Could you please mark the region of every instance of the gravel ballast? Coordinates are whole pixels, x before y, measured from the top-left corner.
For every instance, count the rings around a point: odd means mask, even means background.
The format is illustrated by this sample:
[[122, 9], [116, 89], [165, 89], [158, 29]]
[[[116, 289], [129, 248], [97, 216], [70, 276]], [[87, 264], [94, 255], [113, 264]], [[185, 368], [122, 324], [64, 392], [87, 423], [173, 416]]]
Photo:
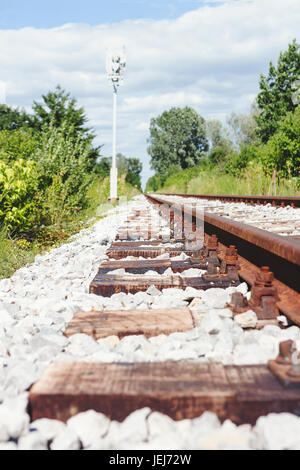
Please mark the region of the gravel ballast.
[[[31, 423], [27, 412], [29, 387], [38, 379], [49, 364], [56, 361], [65, 362], [85, 361], [90, 362], [149, 362], [170, 361], [221, 362], [227, 365], [263, 364], [277, 356], [279, 342], [292, 338], [300, 350], [300, 329], [295, 326], [284, 329], [274, 326], [265, 326], [261, 331], [244, 329], [255, 325], [255, 312], [248, 311], [242, 320], [233, 319], [231, 312], [226, 306], [233, 292], [238, 291], [250, 296], [246, 284], [226, 289], [211, 289], [207, 291], [168, 289], [159, 290], [152, 285], [147, 291], [134, 294], [115, 294], [110, 299], [88, 293], [89, 285], [102, 261], [107, 259], [106, 252], [127, 217], [127, 211], [138, 210], [156, 212], [142, 195], [130, 202], [111, 212], [92, 227], [81, 232], [65, 244], [43, 255], [38, 255], [33, 263], [15, 272], [11, 278], [0, 281], [0, 449], [27, 449], [31, 450], [54, 449], [238, 449], [300, 449], [300, 418], [288, 413], [274, 414], [259, 418], [255, 426], [236, 426], [229, 421], [221, 424], [216, 415], [207, 412], [197, 419], [175, 422], [168, 417], [147, 409], [139, 410], [131, 415], [122, 423], [112, 422], [104, 416], [91, 410], [71, 418], [67, 424], [46, 419]], [[102, 310], [155, 309], [188, 306], [192, 299], [195, 310], [202, 320], [198, 327], [184, 333], [174, 333], [168, 336], [162, 335], [148, 339], [143, 336], [128, 336], [121, 340], [114, 336], [96, 341], [87, 335], [81, 334], [66, 338], [63, 333], [76, 311]], [[165, 227], [165, 220], [156, 220]]]

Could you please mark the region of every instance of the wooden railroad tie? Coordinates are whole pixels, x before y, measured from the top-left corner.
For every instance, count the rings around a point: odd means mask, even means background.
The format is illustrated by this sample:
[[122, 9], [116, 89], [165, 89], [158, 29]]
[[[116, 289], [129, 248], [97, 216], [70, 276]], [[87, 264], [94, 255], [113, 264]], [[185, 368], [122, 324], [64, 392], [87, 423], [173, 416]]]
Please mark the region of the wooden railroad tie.
[[85, 334], [91, 336], [96, 340], [111, 336], [117, 336], [120, 338], [130, 335], [143, 335], [147, 337], [156, 336], [163, 334], [168, 335], [175, 332], [182, 332], [190, 330], [197, 324], [197, 315], [187, 308], [173, 308], [169, 309], [131, 310], [77, 312], [67, 327], [65, 332], [65, 336], [69, 337], [75, 334]]
[[183, 362], [176, 363], [172, 362], [124, 364], [89, 363], [53, 363], [45, 370], [42, 376], [31, 388], [29, 398], [32, 420], [43, 418], [56, 419], [64, 421], [77, 414], [91, 409], [103, 413], [112, 419], [122, 422], [131, 412], [148, 406], [154, 411], [158, 411], [168, 415], [175, 420], [190, 419], [197, 417], [207, 410], [216, 413], [221, 421], [228, 419], [239, 425], [245, 423], [254, 425], [259, 416], [266, 415], [272, 412], [284, 412], [299, 413], [300, 405], [300, 389], [297, 383], [286, 389], [266, 365], [235, 366], [224, 366], [220, 364]]

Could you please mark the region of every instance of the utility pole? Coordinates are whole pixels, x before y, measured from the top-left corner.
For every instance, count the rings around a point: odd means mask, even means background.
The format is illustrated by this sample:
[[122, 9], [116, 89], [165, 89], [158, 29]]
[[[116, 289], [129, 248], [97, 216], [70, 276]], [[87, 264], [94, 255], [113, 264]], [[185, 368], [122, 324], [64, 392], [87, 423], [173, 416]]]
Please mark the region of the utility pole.
[[110, 173], [110, 201], [114, 202], [118, 199], [117, 186], [117, 182], [118, 172], [116, 164], [116, 128], [117, 106], [117, 95], [118, 87], [123, 84], [123, 77], [126, 64], [125, 51], [124, 53], [124, 47], [122, 51], [111, 51], [107, 52], [106, 65], [107, 74], [109, 82], [113, 85], [113, 131], [112, 154], [112, 165]]

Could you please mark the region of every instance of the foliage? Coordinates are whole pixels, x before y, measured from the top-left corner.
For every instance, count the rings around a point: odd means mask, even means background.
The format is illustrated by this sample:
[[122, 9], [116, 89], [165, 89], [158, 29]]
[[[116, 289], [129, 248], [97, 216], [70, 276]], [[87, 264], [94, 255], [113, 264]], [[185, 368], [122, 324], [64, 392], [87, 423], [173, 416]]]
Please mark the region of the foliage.
[[210, 144], [211, 150], [215, 149], [220, 147], [228, 149], [229, 153], [233, 148], [233, 144], [229, 137], [228, 131], [219, 120], [215, 119], [210, 120], [206, 121], [206, 126], [207, 134]]
[[238, 176], [242, 173], [244, 169], [246, 169], [250, 162], [254, 162], [254, 161], [258, 160], [258, 153], [259, 155], [258, 148], [254, 145], [249, 145], [241, 148], [241, 152], [234, 152], [228, 155], [224, 163], [223, 168], [224, 172], [230, 174], [234, 176]]
[[251, 113], [238, 114], [234, 112], [228, 117], [227, 122], [229, 128], [229, 132], [235, 145], [236, 149], [240, 149], [246, 146], [256, 144], [258, 143], [258, 139], [256, 133], [257, 126], [255, 118], [257, 114], [257, 110], [254, 103], [251, 109]]
[[38, 146], [38, 140], [23, 129], [18, 129], [13, 131], [5, 130], [0, 131], [0, 160], [3, 160], [7, 162], [15, 160], [20, 158], [26, 160], [31, 159], [36, 150]]
[[223, 146], [218, 146], [213, 148], [210, 153], [209, 155], [209, 159], [211, 163], [215, 165], [219, 165], [223, 163], [226, 159], [227, 155], [230, 153], [231, 149], [230, 149], [225, 145], [221, 145]]
[[154, 192], [159, 191], [157, 190], [163, 186], [163, 184], [161, 178], [158, 174], [156, 174], [149, 178], [146, 184], [145, 192], [147, 193]]
[[66, 123], [66, 127], [69, 137], [71, 128], [75, 138], [80, 138], [84, 142], [90, 145], [90, 149], [86, 157], [88, 161], [88, 170], [92, 171], [100, 154], [101, 146], [93, 148], [91, 144], [95, 137], [95, 133], [91, 132], [91, 128], [86, 127], [87, 117], [84, 111], [83, 107], [77, 107], [77, 101], [58, 85], [54, 91], [49, 91], [46, 95], [42, 95], [43, 102], [39, 103], [35, 101], [32, 107], [33, 109], [32, 126], [35, 132], [39, 132], [51, 125], [52, 127], [63, 128], [64, 123]]
[[85, 135], [90, 129], [84, 126], [87, 120], [83, 107], [76, 108], [76, 99], [70, 97], [70, 93], [66, 93], [58, 84], [54, 91], [49, 91], [46, 95], [42, 95], [43, 103], [34, 102], [33, 107], [35, 128], [40, 131], [46, 125], [51, 125], [55, 127], [60, 127], [65, 122], [74, 129], [74, 133]]
[[283, 53], [281, 51], [276, 68], [270, 61], [268, 77], [261, 74], [260, 79], [260, 92], [257, 97], [257, 102], [259, 113], [256, 117], [258, 126], [257, 133], [261, 140], [265, 143], [273, 136], [278, 129], [279, 121], [285, 116], [287, 112], [293, 112], [297, 105], [293, 99], [294, 89], [294, 84], [300, 77], [300, 47], [294, 39], [293, 43], [288, 45], [288, 50]]
[[30, 243], [25, 239], [15, 239], [11, 237], [7, 229], [2, 228], [0, 231], [0, 279], [10, 277], [14, 272], [16, 270], [29, 263], [33, 262], [34, 258], [40, 250], [40, 248], [37, 242]]
[[142, 164], [138, 158], [129, 158], [127, 163], [127, 167], [126, 182], [130, 184], [135, 187], [141, 191], [142, 190], [141, 185], [141, 180], [140, 176], [142, 169]]
[[[141, 192], [141, 180], [142, 164], [138, 158], [128, 158], [119, 152], [116, 156], [116, 162], [119, 176], [126, 175], [126, 181], [130, 184], [138, 188]], [[110, 175], [110, 171], [112, 163], [112, 157], [102, 157], [97, 166], [97, 174], [104, 178]]]
[[201, 173], [202, 169], [201, 167], [192, 167], [194, 168], [184, 169], [186, 170], [181, 170], [169, 176], [164, 183], [164, 187], [168, 188], [169, 191], [172, 187], [173, 188], [180, 192], [186, 192], [189, 181], [197, 176]]
[[9, 231], [22, 233], [32, 230], [35, 225], [39, 223], [41, 215], [39, 202], [37, 197], [38, 191], [38, 184], [39, 180], [37, 163], [29, 160], [20, 159], [9, 164], [5, 163], [4, 161], [0, 161], [0, 225], [4, 225]]
[[43, 194], [44, 208], [47, 219], [47, 223], [54, 223], [55, 220], [61, 220], [74, 212], [74, 210], [80, 210], [86, 206], [86, 193], [88, 185], [91, 183], [93, 177], [88, 171], [88, 154], [90, 149], [90, 145], [88, 141], [75, 136], [73, 131], [73, 127], [67, 125], [65, 121], [60, 128], [52, 125], [48, 128], [43, 130], [41, 134], [40, 145], [35, 155], [35, 158], [38, 164], [40, 172], [39, 189]]
[[5, 130], [9, 131], [18, 129], [22, 128], [24, 129], [28, 129], [32, 127], [32, 117], [28, 114], [22, 109], [16, 108], [14, 109], [4, 104], [0, 104], [0, 131]]
[[300, 107], [298, 106], [294, 113], [290, 112], [279, 122], [277, 131], [269, 140], [265, 146], [261, 148], [261, 159], [263, 163], [265, 171], [269, 174], [273, 173], [275, 170], [281, 177], [300, 176]]
[[166, 173], [171, 165], [178, 165], [183, 169], [192, 167], [198, 164], [206, 151], [208, 150], [208, 141], [206, 135], [206, 128], [204, 119], [194, 110], [188, 106], [184, 108], [172, 108], [168, 111], [163, 112], [162, 115], [152, 119], [150, 125], [150, 134], [148, 152], [151, 157], [151, 167], [162, 175]]
[[266, 195], [300, 195], [300, 181], [295, 178], [284, 179], [265, 174], [263, 167], [258, 161], [251, 161], [245, 169], [241, 171], [238, 178], [234, 174], [224, 173], [219, 167], [209, 168], [196, 168], [192, 170], [199, 174], [189, 175], [190, 169], [179, 172], [171, 178], [167, 180], [164, 186], [159, 191], [163, 193], [178, 193], [201, 194], [230, 194], [245, 195], [243, 194], [255, 195], [259, 194]]

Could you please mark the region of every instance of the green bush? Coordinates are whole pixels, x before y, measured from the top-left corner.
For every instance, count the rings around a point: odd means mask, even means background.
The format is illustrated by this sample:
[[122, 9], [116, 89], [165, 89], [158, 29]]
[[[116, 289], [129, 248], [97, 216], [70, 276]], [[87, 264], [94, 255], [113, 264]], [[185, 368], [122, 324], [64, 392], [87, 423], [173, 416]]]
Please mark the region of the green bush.
[[258, 159], [258, 147], [252, 145], [242, 147], [240, 153], [234, 152], [227, 156], [223, 168], [225, 172], [231, 175], [236, 176], [241, 175], [251, 161], [253, 162]]
[[162, 187], [162, 183], [161, 179], [159, 175], [156, 174], [154, 175], [148, 179], [145, 190], [146, 194], [148, 192], [156, 192], [158, 189]]
[[32, 156], [35, 152], [38, 146], [38, 142], [37, 139], [28, 133], [21, 129], [11, 131], [5, 130], [0, 131], [0, 160], [3, 160], [7, 162], [15, 160], [21, 158], [26, 160], [28, 159], [32, 159]]
[[35, 154], [35, 158], [38, 165], [40, 174], [39, 183], [39, 188], [46, 219], [46, 224], [51, 224], [60, 223], [65, 218], [70, 216], [75, 212], [86, 207], [87, 203], [86, 195], [88, 186], [90, 185], [95, 175], [88, 172], [88, 156], [90, 149], [90, 143], [74, 136], [72, 127], [68, 128], [66, 122], [60, 127], [49, 126], [49, 128], [42, 131], [39, 148]]
[[40, 221], [41, 215], [41, 208], [37, 196], [39, 177], [38, 168], [36, 163], [30, 160], [26, 161], [22, 159], [10, 163], [0, 162], [0, 224], [5, 226], [12, 232], [23, 233], [32, 230], [36, 224]]
[[282, 177], [299, 176], [300, 172], [300, 106], [298, 106], [294, 113], [289, 112], [280, 123], [278, 131], [270, 138], [266, 145], [261, 147], [261, 160], [267, 174], [271, 174], [275, 171]]

